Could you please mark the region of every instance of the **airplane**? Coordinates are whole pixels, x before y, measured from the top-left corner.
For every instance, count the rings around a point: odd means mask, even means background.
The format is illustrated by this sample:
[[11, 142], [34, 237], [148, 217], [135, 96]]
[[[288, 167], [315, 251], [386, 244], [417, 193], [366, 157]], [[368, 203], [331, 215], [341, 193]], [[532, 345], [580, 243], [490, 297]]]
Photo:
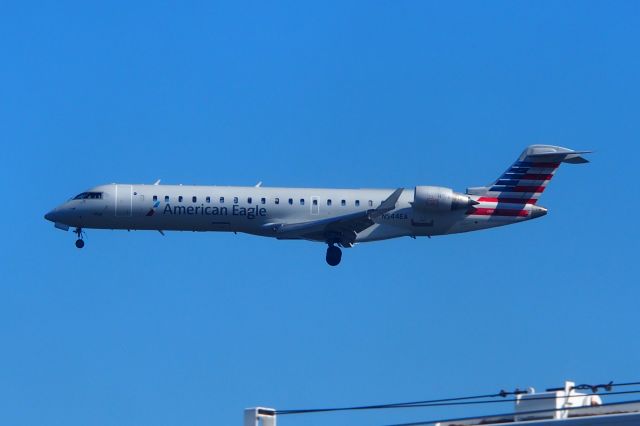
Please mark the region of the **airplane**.
[[254, 187], [161, 185], [159, 180], [153, 184], [112, 184], [97, 186], [79, 194], [46, 214], [44, 218], [54, 223], [55, 227], [67, 231], [72, 227], [77, 236], [76, 247], [84, 248], [83, 229], [155, 230], [164, 235], [164, 231], [202, 231], [239, 232], [285, 240], [307, 240], [327, 244], [326, 261], [331, 267], [341, 263], [342, 249], [352, 247], [356, 244], [400, 237], [436, 236], [473, 231], [528, 221], [546, 215], [548, 210], [536, 204], [561, 163], [588, 163], [582, 155], [592, 151], [577, 151], [553, 145], [531, 145], [525, 149], [515, 162], [495, 181], [488, 186], [468, 188], [464, 194], [450, 188], [434, 186], [416, 186], [412, 188], [384, 189], [342, 189], [263, 187], [260, 182]]

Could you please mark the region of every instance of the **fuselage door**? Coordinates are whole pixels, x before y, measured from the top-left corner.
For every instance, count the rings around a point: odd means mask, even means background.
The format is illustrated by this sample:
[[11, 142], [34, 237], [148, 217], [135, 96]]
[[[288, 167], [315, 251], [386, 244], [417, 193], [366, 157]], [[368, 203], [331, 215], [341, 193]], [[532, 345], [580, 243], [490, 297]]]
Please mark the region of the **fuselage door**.
[[311, 199], [310, 207], [311, 209], [311, 215], [318, 215], [319, 213], [319, 197], [315, 196], [312, 196]]
[[132, 205], [133, 201], [132, 192], [132, 185], [116, 185], [115, 198], [115, 216], [132, 216]]

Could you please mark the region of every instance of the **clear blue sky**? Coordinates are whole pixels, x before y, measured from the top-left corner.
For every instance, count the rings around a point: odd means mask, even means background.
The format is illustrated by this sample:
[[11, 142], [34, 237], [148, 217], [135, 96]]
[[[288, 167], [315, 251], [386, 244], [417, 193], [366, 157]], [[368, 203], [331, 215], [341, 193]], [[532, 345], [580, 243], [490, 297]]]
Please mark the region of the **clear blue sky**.
[[[379, 403], [483, 393], [528, 386], [556, 386], [569, 377], [581, 382], [638, 379], [639, 213], [637, 163], [640, 153], [640, 7], [638, 2], [287, 2], [50, 2], [4, 2], [0, 19], [0, 123], [3, 232], [0, 271], [0, 423], [10, 425], [241, 425], [242, 408], [259, 404], [281, 408]], [[373, 243], [346, 250], [339, 268], [326, 267], [323, 244], [262, 239], [246, 235], [101, 231], [89, 231], [85, 250], [75, 249], [73, 234], [56, 230], [42, 215], [63, 200], [96, 184], [113, 182], [217, 184], [342, 187], [393, 187], [426, 184], [463, 188], [490, 182], [532, 142], [596, 150], [587, 166], [564, 166], [541, 201], [550, 215], [530, 223], [464, 235]], [[372, 425], [470, 413], [461, 409], [415, 411], [281, 418], [281, 425]]]

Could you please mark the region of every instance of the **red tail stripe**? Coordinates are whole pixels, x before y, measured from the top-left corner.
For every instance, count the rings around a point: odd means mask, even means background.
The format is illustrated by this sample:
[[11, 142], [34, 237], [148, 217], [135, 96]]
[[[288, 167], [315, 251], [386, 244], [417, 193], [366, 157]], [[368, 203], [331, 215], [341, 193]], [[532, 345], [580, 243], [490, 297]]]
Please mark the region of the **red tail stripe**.
[[544, 192], [545, 188], [544, 186], [517, 186], [510, 190], [506, 192], [525, 192], [536, 193], [540, 193]]
[[528, 216], [528, 210], [517, 210], [503, 209], [481, 208], [472, 208], [468, 213], [472, 215], [495, 216], [508, 216], [523, 217]]
[[524, 204], [536, 204], [537, 200], [535, 199], [531, 199], [509, 198], [505, 198], [485, 197], [480, 197], [477, 201], [484, 202], [494, 202], [501, 203]]
[[550, 180], [553, 176], [553, 174], [527, 174], [518, 179], [523, 180]]

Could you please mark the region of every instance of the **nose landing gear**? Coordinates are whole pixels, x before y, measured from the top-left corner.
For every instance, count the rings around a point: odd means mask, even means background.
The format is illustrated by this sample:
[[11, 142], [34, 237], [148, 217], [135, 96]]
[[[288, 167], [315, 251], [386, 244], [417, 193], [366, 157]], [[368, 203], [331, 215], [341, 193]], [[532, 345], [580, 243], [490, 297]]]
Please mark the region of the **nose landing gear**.
[[341, 249], [333, 244], [329, 244], [326, 255], [326, 262], [331, 266], [337, 266], [340, 262], [341, 261], [342, 253]]
[[75, 243], [75, 246], [79, 249], [83, 248], [85, 244], [83, 238], [83, 233], [82, 228], [77, 227], [73, 232], [77, 235], [78, 238]]

